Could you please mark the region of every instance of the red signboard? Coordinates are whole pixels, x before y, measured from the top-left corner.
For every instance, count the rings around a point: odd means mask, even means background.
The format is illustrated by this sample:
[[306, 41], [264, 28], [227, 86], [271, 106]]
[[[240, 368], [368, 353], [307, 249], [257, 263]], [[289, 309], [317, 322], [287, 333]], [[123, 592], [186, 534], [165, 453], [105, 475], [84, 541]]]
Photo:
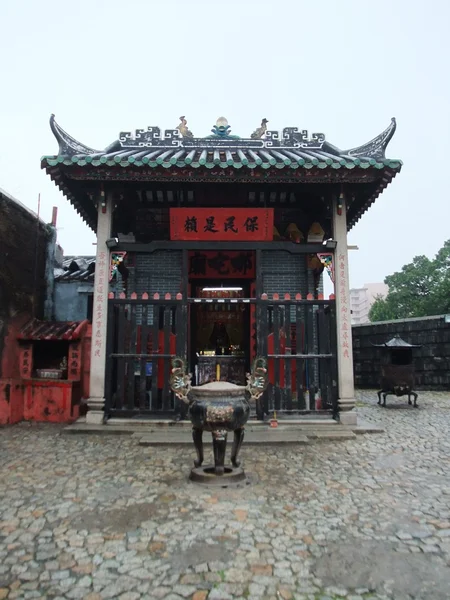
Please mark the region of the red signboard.
[[254, 251], [193, 251], [189, 253], [189, 266], [188, 273], [189, 279], [232, 279], [237, 278], [254, 279], [256, 275]]
[[205, 241], [271, 241], [273, 237], [273, 209], [253, 208], [170, 208], [170, 240]]

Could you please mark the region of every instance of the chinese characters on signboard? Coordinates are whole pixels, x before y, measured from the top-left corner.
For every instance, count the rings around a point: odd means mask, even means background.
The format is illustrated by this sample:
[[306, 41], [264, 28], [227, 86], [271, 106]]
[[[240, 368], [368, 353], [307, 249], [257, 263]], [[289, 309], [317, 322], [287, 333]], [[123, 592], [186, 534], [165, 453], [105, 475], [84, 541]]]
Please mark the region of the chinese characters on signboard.
[[240, 252], [236, 251], [197, 251], [193, 252], [189, 252], [189, 269], [188, 271], [190, 279], [199, 278], [245, 278], [249, 279], [255, 277], [255, 262], [254, 253], [245, 251]]
[[170, 212], [170, 240], [215, 241], [231, 241], [235, 240], [242, 241], [270, 241], [273, 237], [273, 209], [260, 209], [234, 208], [230, 209], [220, 208], [197, 208], [193, 209], [183, 208], [172, 208]]
[[340, 323], [342, 356], [346, 359], [350, 359], [351, 329], [351, 323], [349, 301], [347, 293], [346, 265], [345, 262], [346, 258], [344, 254], [340, 253], [338, 257], [339, 281], [340, 303]]
[[107, 271], [110, 265], [107, 265], [107, 257], [106, 252], [102, 251], [98, 255], [96, 263], [95, 292], [94, 296], [93, 319], [93, 335], [92, 337], [93, 351], [95, 357], [101, 357], [102, 355], [103, 344], [104, 310], [105, 299], [108, 295], [108, 282]]

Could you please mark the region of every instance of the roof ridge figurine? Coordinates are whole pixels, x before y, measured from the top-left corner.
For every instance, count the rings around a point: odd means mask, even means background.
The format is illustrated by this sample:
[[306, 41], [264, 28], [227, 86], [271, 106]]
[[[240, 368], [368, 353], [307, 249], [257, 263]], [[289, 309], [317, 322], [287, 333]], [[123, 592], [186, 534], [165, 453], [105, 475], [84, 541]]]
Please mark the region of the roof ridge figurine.
[[181, 122], [180, 123], [176, 128], [180, 133], [183, 138], [194, 138], [194, 137], [193, 133], [189, 130], [185, 116], [184, 116], [179, 117], [179, 118]]
[[254, 131], [251, 135], [251, 139], [261, 139], [266, 133], [268, 120], [264, 117], [261, 122], [261, 126]]
[[214, 134], [211, 136], [207, 136], [210, 138], [236, 139], [240, 139], [239, 136], [231, 135], [231, 128], [226, 118], [224, 117], [219, 117], [216, 122], [211, 131]]

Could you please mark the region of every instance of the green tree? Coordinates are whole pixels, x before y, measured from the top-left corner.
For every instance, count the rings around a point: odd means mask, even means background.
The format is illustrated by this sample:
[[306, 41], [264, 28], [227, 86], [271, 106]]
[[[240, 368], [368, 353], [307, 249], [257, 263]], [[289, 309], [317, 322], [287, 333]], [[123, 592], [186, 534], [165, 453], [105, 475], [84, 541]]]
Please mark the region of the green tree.
[[376, 298], [370, 309], [369, 314], [369, 318], [371, 322], [390, 320], [394, 320], [399, 318], [398, 313], [395, 306], [385, 298], [379, 294]]
[[378, 297], [374, 302], [369, 313], [370, 322], [385, 320], [436, 315], [450, 312], [450, 241], [449, 239], [439, 251], [435, 258], [431, 260], [424, 256], [415, 257], [411, 263], [403, 266], [402, 270], [386, 277], [385, 282], [389, 287], [389, 292], [385, 299]]

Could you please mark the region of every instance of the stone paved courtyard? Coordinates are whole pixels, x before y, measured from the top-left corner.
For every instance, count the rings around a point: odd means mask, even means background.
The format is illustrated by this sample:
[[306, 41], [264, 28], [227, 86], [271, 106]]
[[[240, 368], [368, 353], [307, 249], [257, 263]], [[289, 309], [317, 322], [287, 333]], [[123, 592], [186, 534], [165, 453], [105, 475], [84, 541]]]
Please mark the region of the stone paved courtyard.
[[204, 489], [186, 481], [194, 452], [186, 448], [141, 447], [130, 436], [66, 435], [59, 426], [23, 424], [0, 430], [0, 598], [138, 599], [152, 598], [208, 600], [236, 598], [299, 599], [426, 599], [450, 599], [450, 394], [420, 394], [418, 410], [388, 398], [388, 409], [378, 408], [374, 393], [359, 393], [358, 412], [365, 422], [385, 427], [385, 434], [359, 436], [356, 440], [322, 442], [306, 446], [242, 448], [243, 465], [253, 481], [240, 489]]

